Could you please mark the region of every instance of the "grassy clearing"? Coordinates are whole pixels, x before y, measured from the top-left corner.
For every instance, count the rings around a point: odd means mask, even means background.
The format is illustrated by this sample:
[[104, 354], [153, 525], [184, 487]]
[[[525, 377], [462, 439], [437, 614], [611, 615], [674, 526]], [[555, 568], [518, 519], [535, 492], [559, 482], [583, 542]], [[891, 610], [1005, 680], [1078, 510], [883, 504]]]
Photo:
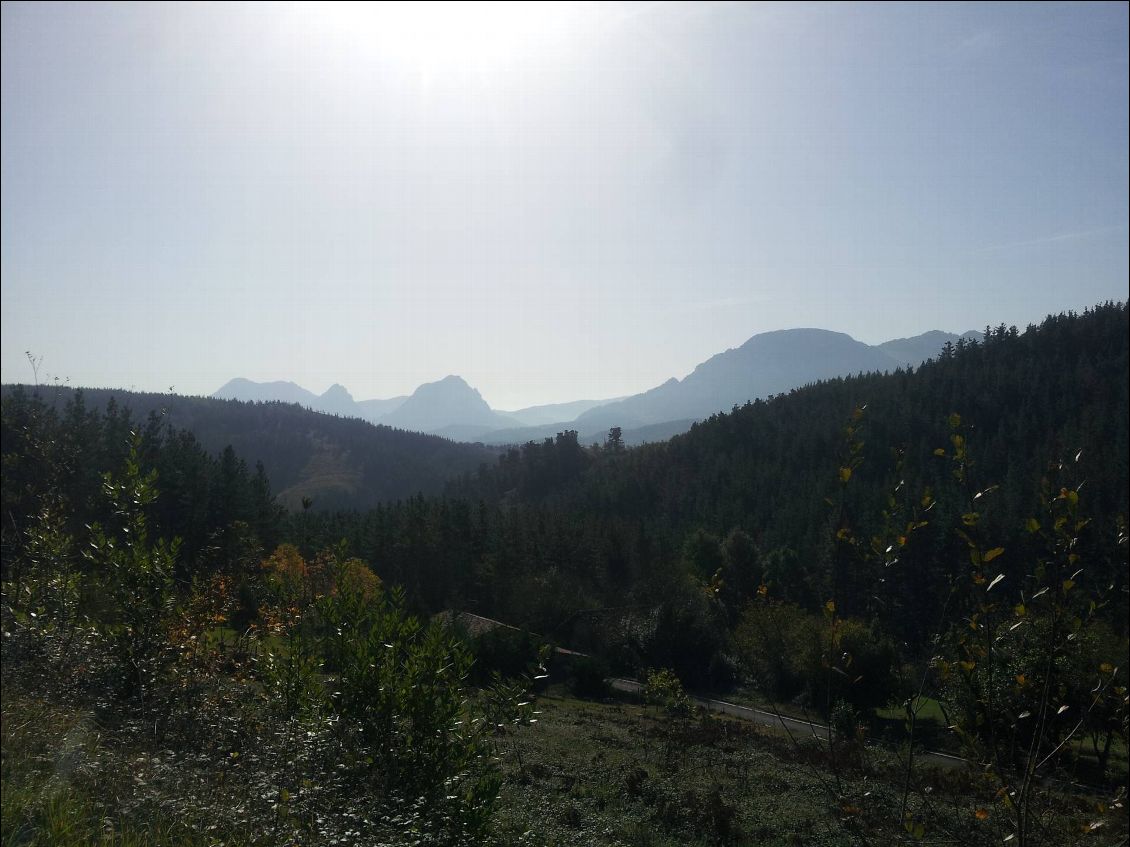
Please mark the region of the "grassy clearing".
[[[803, 834], [805, 844], [845, 844], [852, 843], [816, 802], [784, 802], [785, 789], [805, 780], [803, 776], [771, 757], [760, 759], [748, 754], [765, 739], [759, 730], [736, 721], [708, 719], [671, 724], [653, 709], [629, 704], [599, 704], [547, 696], [538, 702], [543, 717], [534, 730], [515, 737], [504, 755], [508, 777], [499, 820], [499, 839], [506, 843], [560, 845], [587, 844], [663, 845], [736, 843], [750, 835], [762, 844], [785, 844]], [[752, 797], [754, 784], [767, 788], [766, 796]]]
[[0, 843], [5, 847], [85, 847], [90, 844], [111, 847], [212, 847], [218, 845], [237, 847], [244, 842], [230, 834], [207, 836], [194, 831], [176, 818], [141, 809], [126, 810], [120, 802], [134, 777], [120, 750], [113, 750], [102, 744], [102, 733], [90, 714], [54, 706], [32, 698], [8, 696], [6, 688], [0, 725], [3, 789], [0, 804]]
[[[862, 843], [852, 831], [866, 831], [869, 844], [897, 843], [906, 839], [898, 815], [903, 787], [897, 756], [880, 750], [845, 747], [831, 761], [821, 745], [793, 744], [778, 728], [762, 728], [737, 719], [701, 713], [685, 719], [672, 718], [653, 706], [572, 699], [557, 685], [538, 699], [539, 719], [535, 726], [498, 735], [494, 746], [505, 776], [490, 843], [497, 847], [587, 845], [670, 847], [677, 845], [757, 845], [834, 847]], [[376, 840], [351, 839], [347, 829], [321, 835], [319, 827], [280, 825], [270, 808], [282, 783], [303, 794], [301, 774], [284, 783], [267, 762], [240, 777], [241, 769], [256, 766], [256, 748], [249, 740], [226, 781], [218, 781], [213, 759], [202, 771], [184, 751], [156, 750], [137, 738], [98, 723], [93, 713], [55, 706], [5, 685], [3, 700], [3, 846], [100, 844], [145, 847], [172, 845], [409, 844], [414, 837], [385, 828]], [[1002, 805], [980, 787], [975, 773], [923, 770], [911, 783], [910, 811], [932, 840], [977, 844], [1003, 843], [1009, 825]], [[1050, 844], [1114, 845], [1126, 836], [1125, 815], [1111, 820], [1106, 829], [1081, 841], [1078, 828], [1091, 803], [1062, 800], [1049, 816]], [[259, 803], [261, 813], [238, 819], [237, 810]]]
[[[916, 722], [933, 722], [941, 726], [945, 724], [945, 716], [940, 703], [936, 699], [928, 697], [919, 697], [914, 700], [912, 707], [917, 713]], [[886, 708], [876, 709], [875, 716], [880, 719], [891, 720], [906, 720], [906, 710], [903, 704], [892, 704]]]
[[[543, 696], [538, 703], [543, 715], [535, 728], [507, 739], [501, 747], [507, 777], [498, 820], [498, 840], [503, 844], [668, 846], [689, 844], [844, 845], [861, 843], [852, 830], [867, 830], [869, 843], [895, 843], [907, 835], [898, 816], [903, 786], [897, 756], [874, 750], [841, 749], [834, 765], [817, 745], [794, 745], [779, 731], [731, 718], [700, 713], [687, 721], [672, 721], [653, 708], [624, 703], [603, 704], [580, 701], [563, 696]], [[909, 810], [934, 838], [956, 839], [969, 844], [1002, 843], [1008, 823], [1002, 807], [982, 795], [975, 775], [938, 772], [926, 769], [914, 776]], [[989, 808], [986, 819], [976, 817], [977, 808]]]

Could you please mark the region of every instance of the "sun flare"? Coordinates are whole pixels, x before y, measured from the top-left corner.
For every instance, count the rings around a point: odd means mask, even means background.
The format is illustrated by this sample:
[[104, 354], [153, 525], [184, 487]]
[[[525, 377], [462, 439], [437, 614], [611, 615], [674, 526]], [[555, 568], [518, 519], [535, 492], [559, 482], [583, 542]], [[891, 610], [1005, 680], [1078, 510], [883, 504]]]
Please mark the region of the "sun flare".
[[576, 23], [582, 9], [582, 4], [545, 2], [319, 2], [309, 6], [309, 21], [370, 54], [372, 58], [391, 61], [431, 74], [442, 72], [489, 71], [530, 56], [560, 41]]

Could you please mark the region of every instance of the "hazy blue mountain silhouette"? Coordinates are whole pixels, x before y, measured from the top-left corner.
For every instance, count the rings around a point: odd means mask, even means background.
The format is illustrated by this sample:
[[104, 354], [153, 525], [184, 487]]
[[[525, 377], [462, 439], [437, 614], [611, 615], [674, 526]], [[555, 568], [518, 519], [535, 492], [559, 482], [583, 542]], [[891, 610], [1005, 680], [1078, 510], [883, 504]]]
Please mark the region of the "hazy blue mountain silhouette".
[[755, 335], [739, 347], [717, 354], [699, 365], [681, 381], [673, 378], [659, 386], [636, 396], [590, 410], [577, 418], [575, 429], [587, 429], [617, 426], [633, 428], [674, 420], [702, 418], [754, 399], [788, 391], [794, 388], [823, 379], [862, 372], [893, 370], [897, 365], [894, 359], [882, 350], [862, 343], [843, 333], [817, 329], [790, 329]]
[[396, 409], [408, 398], [408, 394], [388, 399], [375, 399], [355, 401], [356, 407], [361, 411], [360, 418], [374, 422], [384, 415]]
[[236, 378], [231, 380], [211, 395], [215, 399], [231, 399], [249, 402], [281, 402], [296, 403], [303, 406], [310, 407], [319, 400], [318, 395], [290, 381], [257, 382], [243, 378]]
[[339, 384], [334, 384], [317, 399], [316, 410], [345, 417], [359, 417], [357, 405], [349, 391]]
[[477, 440], [479, 436], [491, 430], [519, 426], [520, 421], [492, 410], [479, 393], [460, 377], [452, 375], [438, 381], [421, 385], [411, 396], [356, 401], [344, 386], [336, 383], [319, 396], [292, 382], [257, 383], [243, 378], [233, 379], [212, 395], [218, 399], [232, 399], [244, 401], [296, 403], [312, 410], [347, 417], [352, 417], [397, 428], [440, 435], [453, 440]]
[[916, 366], [928, 359], [936, 357], [946, 343], [956, 343], [960, 338], [981, 340], [983, 333], [969, 330], [961, 335], [936, 330], [932, 330], [915, 337], [894, 339], [878, 345], [878, 347], [890, 356], [903, 367]]
[[[610, 427], [621, 426], [626, 444], [663, 440], [688, 429], [693, 422], [752, 400], [785, 392], [816, 381], [863, 372], [892, 371], [900, 367], [915, 366], [939, 353], [946, 342], [955, 342], [962, 336], [937, 330], [875, 346], [864, 344], [843, 333], [819, 329], [789, 329], [755, 335], [739, 347], [720, 353], [700, 364], [683, 380], [672, 378], [651, 390], [617, 401], [611, 401], [581, 413], [576, 419], [485, 434], [479, 439], [488, 444], [522, 443], [552, 436], [565, 429], [577, 430], [582, 443], [601, 442]], [[963, 337], [979, 337], [980, 333], [970, 332]]]
[[344, 387], [336, 384], [319, 396], [291, 382], [258, 383], [235, 378], [212, 396], [231, 399], [293, 402], [315, 410], [462, 441], [480, 441], [491, 444], [510, 444], [542, 439], [568, 429], [578, 431], [582, 443], [601, 442], [611, 426], [622, 427], [625, 444], [659, 440], [686, 430], [694, 421], [768, 395], [782, 393], [815, 381], [864, 372], [886, 371], [915, 366], [937, 355], [947, 343], [956, 343], [959, 338], [978, 338], [980, 333], [968, 332], [962, 335], [933, 330], [914, 337], [894, 339], [872, 347], [843, 333], [819, 329], [790, 329], [757, 334], [740, 346], [710, 357], [683, 379], [672, 378], [657, 387], [633, 396], [604, 401], [583, 400], [529, 407], [511, 412], [494, 411], [464, 379], [453, 375], [419, 386], [410, 397], [356, 401]]
[[406, 400], [406, 396], [384, 399], [356, 401], [344, 386], [335, 384], [322, 394], [318, 395], [292, 382], [280, 381], [259, 383], [242, 377], [231, 380], [210, 396], [219, 399], [232, 399], [247, 402], [278, 402], [295, 403], [312, 410], [347, 417], [353, 417], [375, 422], [382, 416], [394, 410]]
[[511, 411], [499, 410], [499, 414], [515, 420], [521, 425], [526, 427], [553, 424], [562, 421], [570, 421], [591, 409], [624, 398], [614, 398], [605, 400], [582, 400], [533, 406]]
[[426, 432], [465, 439], [473, 438], [492, 429], [514, 426], [518, 422], [492, 410], [477, 390], [471, 387], [460, 376], [450, 375], [440, 380], [419, 386], [414, 393], [397, 408], [380, 419], [380, 423], [402, 429]]

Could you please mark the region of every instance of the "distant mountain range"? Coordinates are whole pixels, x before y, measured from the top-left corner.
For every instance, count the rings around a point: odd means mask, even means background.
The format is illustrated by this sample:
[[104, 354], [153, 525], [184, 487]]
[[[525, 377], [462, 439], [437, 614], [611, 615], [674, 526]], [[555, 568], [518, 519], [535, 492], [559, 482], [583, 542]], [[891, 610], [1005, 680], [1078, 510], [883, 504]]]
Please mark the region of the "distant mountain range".
[[501, 411], [502, 415], [516, 420], [523, 426], [533, 426], [551, 424], [561, 421], [573, 420], [588, 410], [624, 398], [614, 398], [610, 400], [582, 400], [529, 407], [514, 411]]
[[428, 432], [463, 441], [474, 440], [488, 431], [517, 425], [518, 421], [492, 410], [477, 390], [468, 385], [461, 377], [450, 375], [436, 382], [423, 384], [408, 398], [396, 408], [379, 419], [380, 423], [400, 429]]
[[[870, 347], [840, 333], [807, 328], [758, 334], [739, 347], [709, 358], [682, 380], [673, 379], [640, 394], [608, 401], [578, 401], [503, 412], [492, 410], [480, 394], [457, 375], [422, 385], [408, 397], [356, 401], [342, 385], [335, 385], [319, 396], [291, 382], [256, 383], [245, 379], [232, 380], [211, 398], [84, 388], [86, 408], [106, 408], [111, 400], [132, 409], [137, 420], [157, 412], [178, 428], [190, 431], [209, 452], [218, 453], [228, 444], [250, 462], [262, 461], [281, 503], [299, 510], [305, 497], [313, 498], [317, 508], [361, 508], [419, 493], [438, 493], [450, 479], [496, 461], [500, 445], [537, 441], [568, 429], [576, 430], [582, 444], [602, 443], [611, 427], [621, 426], [625, 444], [664, 441], [691, 428], [692, 423], [750, 400], [784, 392], [818, 380], [865, 371], [886, 371], [917, 364], [960, 336], [936, 332]], [[75, 393], [71, 388], [51, 388], [52, 403], [63, 404]]]
[[291, 382], [258, 383], [242, 378], [231, 380], [214, 394], [215, 398], [295, 403], [317, 411], [440, 436], [457, 441], [476, 441], [497, 445], [539, 440], [566, 429], [577, 429], [581, 443], [601, 442], [611, 427], [621, 427], [625, 444], [662, 440], [689, 429], [693, 422], [756, 399], [782, 393], [816, 381], [864, 372], [877, 372], [914, 367], [939, 354], [946, 344], [981, 336], [975, 331], [961, 335], [935, 330], [870, 346], [839, 332], [808, 328], [775, 331], [755, 335], [739, 347], [712, 356], [681, 380], [674, 378], [638, 395], [602, 401], [581, 400], [502, 412], [491, 408], [476, 389], [454, 374], [418, 387], [412, 396], [356, 401], [343, 386], [335, 384], [319, 396]]
[[793, 329], [756, 334], [741, 346], [716, 355], [699, 365], [684, 380], [671, 379], [655, 388], [620, 401], [593, 408], [576, 418], [574, 428], [583, 431], [607, 430], [611, 426], [633, 429], [681, 419], [701, 419], [752, 400], [786, 392], [809, 383], [850, 374], [891, 371], [899, 367], [915, 366], [937, 355], [947, 342], [956, 342], [960, 336], [939, 332], [871, 347], [844, 334], [820, 329]]
[[409, 398], [405, 396], [356, 402], [344, 386], [334, 384], [322, 394], [318, 395], [292, 382], [278, 381], [258, 383], [244, 378], [237, 378], [231, 380], [210, 396], [219, 399], [232, 399], [247, 402], [276, 402], [295, 403], [311, 410], [348, 417], [355, 417], [372, 420], [395, 410]]

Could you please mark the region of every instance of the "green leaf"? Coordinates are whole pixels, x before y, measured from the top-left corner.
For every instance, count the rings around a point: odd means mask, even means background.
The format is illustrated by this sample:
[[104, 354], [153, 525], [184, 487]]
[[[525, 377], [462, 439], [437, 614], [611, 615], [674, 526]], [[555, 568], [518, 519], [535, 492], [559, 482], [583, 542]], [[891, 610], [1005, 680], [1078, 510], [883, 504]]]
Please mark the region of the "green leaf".
[[997, 547], [987, 551], [984, 555], [984, 562], [988, 563], [1001, 555], [1004, 551], [1004, 547]]

